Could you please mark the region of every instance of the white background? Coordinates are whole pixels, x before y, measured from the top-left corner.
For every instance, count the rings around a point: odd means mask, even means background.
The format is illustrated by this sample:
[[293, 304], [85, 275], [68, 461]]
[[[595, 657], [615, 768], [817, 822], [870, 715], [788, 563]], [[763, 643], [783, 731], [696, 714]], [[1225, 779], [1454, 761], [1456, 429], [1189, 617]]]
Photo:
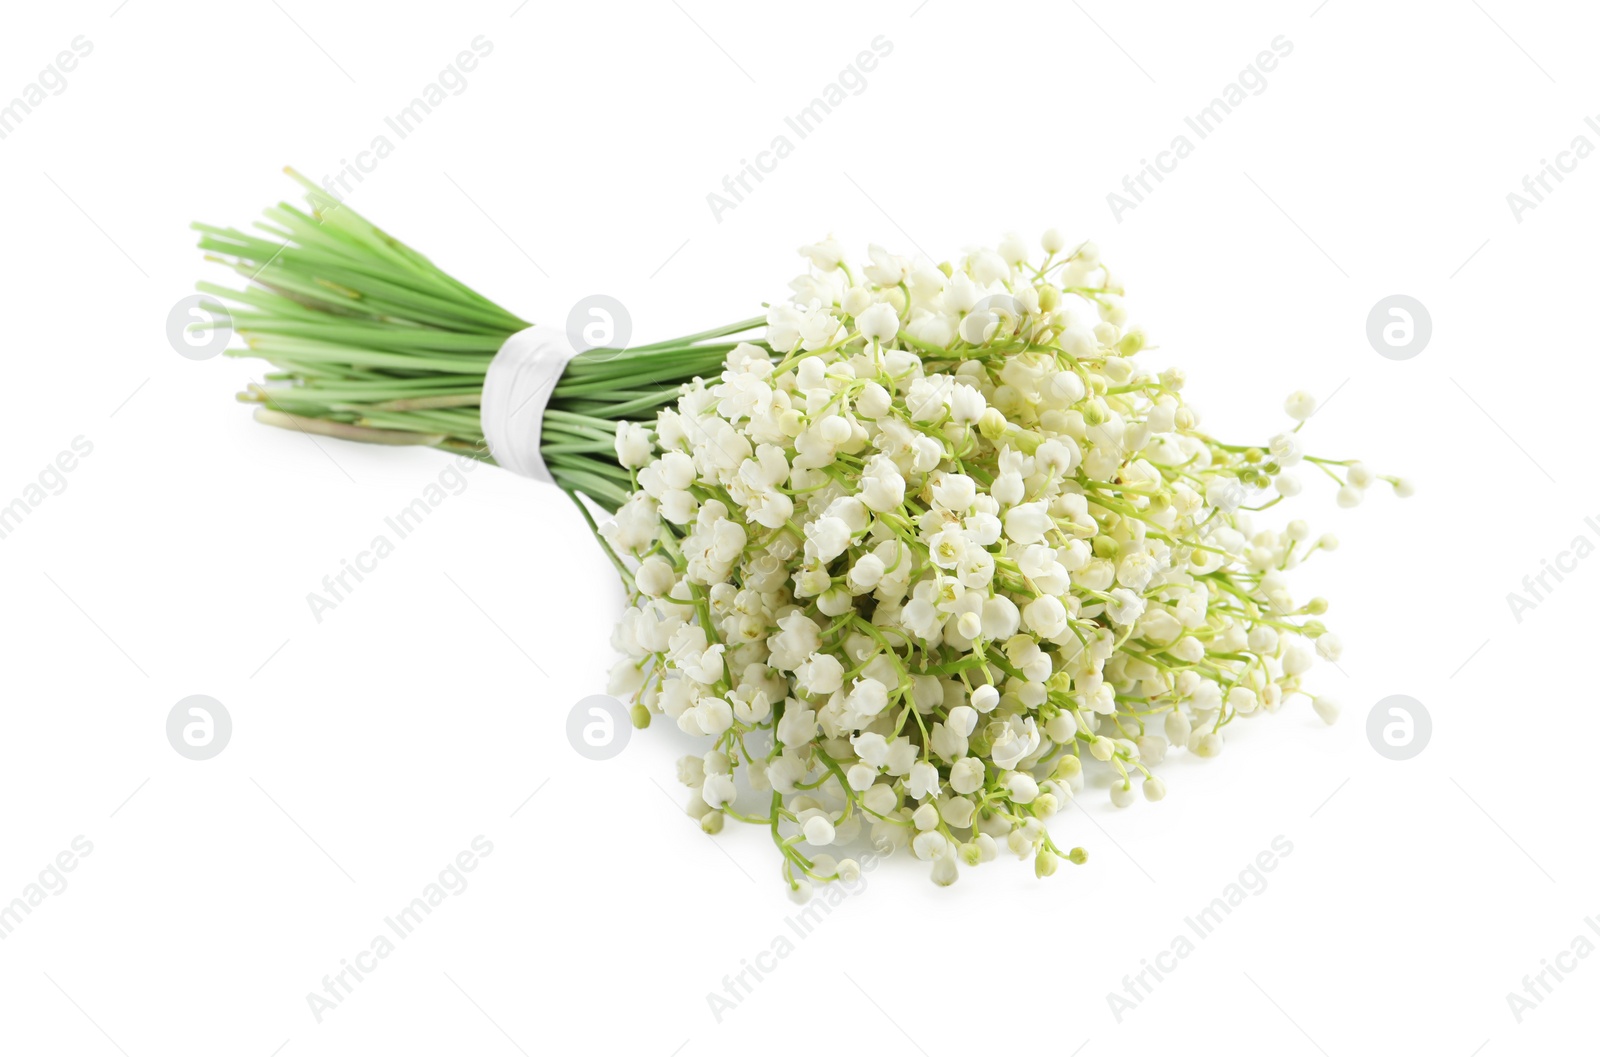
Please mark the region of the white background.
[[[1505, 999], [1600, 914], [1587, 747], [1599, 733], [1591, 666], [1600, 560], [1586, 560], [1518, 623], [1505, 597], [1581, 534], [1600, 540], [1590, 417], [1598, 162], [1585, 161], [1520, 221], [1506, 197], [1600, 112], [1591, 20], [1577, 5], [1496, 0], [1224, 4], [682, 3], [217, 4], [103, 0], [13, 10], [0, 37], [0, 103], [83, 34], [94, 52], [0, 143], [6, 368], [0, 504], [12, 501], [80, 434], [94, 450], [0, 545], [6, 611], [0, 903], [16, 897], [80, 834], [94, 850], [0, 945], [0, 1051], [96, 1055], [568, 1052], [581, 1045], [637, 1055], [858, 1051], [964, 1055], [988, 1046], [1088, 1056], [1180, 1045], [1196, 1052], [1510, 1054], [1586, 1049], [1600, 958], [1589, 958], [1518, 1024]], [[1283, 426], [1282, 397], [1300, 387], [1329, 402], [1305, 431], [1313, 450], [1415, 478], [1420, 495], [1402, 504], [1380, 487], [1352, 511], [1311, 480], [1297, 511], [1345, 545], [1299, 573], [1299, 594], [1326, 593], [1346, 656], [1315, 675], [1346, 716], [1325, 729], [1304, 702], [1242, 725], [1218, 760], [1170, 759], [1167, 801], [1116, 812], [1095, 787], [1052, 828], [1091, 859], [1044, 882], [1008, 859], [935, 889], [921, 863], [889, 861], [719, 1024], [705, 997], [788, 929], [777, 858], [761, 831], [704, 838], [681, 813], [672, 765], [688, 740], [658, 725], [604, 764], [580, 758], [564, 736], [569, 709], [602, 686], [621, 591], [571, 506], [557, 491], [484, 467], [320, 624], [305, 599], [444, 469], [442, 455], [321, 442], [256, 426], [232, 397], [261, 367], [251, 360], [180, 358], [164, 336], [168, 312], [198, 278], [229, 278], [194, 251], [190, 220], [241, 225], [296, 190], [278, 168], [333, 174], [480, 34], [494, 51], [351, 195], [348, 203], [525, 317], [554, 321], [592, 292], [622, 299], [641, 342], [756, 314], [800, 267], [793, 248], [826, 234], [944, 258], [1013, 230], [1095, 238], [1128, 287], [1130, 307], [1220, 436], [1259, 442]], [[480, 833], [495, 849], [422, 927], [319, 1024], [305, 1001]], [[1106, 198], [1281, 34], [1294, 51], [1140, 206], [1116, 219]], [[1294, 852], [1120, 1024], [1106, 1000], [1280, 834]], [[881, 34], [894, 50], [738, 207], [715, 219], [706, 199]], [[191, 693], [223, 701], [235, 730], [219, 757], [194, 763], [167, 744], [166, 714]], [[1364, 336], [1369, 308], [1394, 292], [1426, 304], [1434, 336], [1413, 360], [1381, 358]], [[1425, 703], [1434, 736], [1415, 760], [1387, 761], [1367, 742], [1367, 712], [1393, 693]]]

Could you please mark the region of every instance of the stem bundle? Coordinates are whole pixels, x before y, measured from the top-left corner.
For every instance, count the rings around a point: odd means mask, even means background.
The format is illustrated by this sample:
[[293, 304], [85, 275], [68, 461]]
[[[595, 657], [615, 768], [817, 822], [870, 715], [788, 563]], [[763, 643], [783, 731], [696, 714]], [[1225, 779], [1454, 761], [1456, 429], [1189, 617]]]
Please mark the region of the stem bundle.
[[[241, 401], [259, 405], [255, 417], [265, 424], [369, 443], [433, 446], [492, 462], [478, 417], [485, 377], [494, 355], [510, 336], [531, 324], [467, 287], [294, 171], [287, 170], [306, 190], [310, 211], [280, 202], [253, 226], [266, 235], [196, 223], [207, 258], [230, 266], [250, 283], [241, 291], [202, 281], [198, 290], [242, 307], [206, 306], [247, 341], [229, 354], [268, 360], [276, 369], [238, 395]], [[657, 409], [676, 400], [681, 384], [717, 371], [734, 343], [723, 340], [764, 325], [758, 317], [681, 338], [627, 349], [587, 348], [571, 361], [550, 396], [541, 430], [541, 456], [562, 490], [587, 496], [609, 512], [618, 508], [633, 485], [630, 473], [618, 464], [613, 448], [618, 422], [652, 422]]]

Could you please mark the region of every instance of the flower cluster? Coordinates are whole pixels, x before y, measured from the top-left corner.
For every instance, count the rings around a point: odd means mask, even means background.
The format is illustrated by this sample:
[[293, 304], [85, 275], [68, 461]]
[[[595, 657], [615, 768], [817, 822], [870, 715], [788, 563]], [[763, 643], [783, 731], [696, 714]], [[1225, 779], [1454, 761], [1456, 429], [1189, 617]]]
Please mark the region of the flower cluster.
[[[1128, 325], [1121, 290], [1091, 243], [1073, 248], [1049, 231], [1041, 261], [1016, 237], [939, 266], [873, 248], [858, 271], [833, 239], [802, 248], [811, 265], [767, 316], [764, 342], [734, 347], [719, 378], [692, 381], [653, 425], [619, 424], [615, 452], [636, 486], [601, 534], [630, 573], [631, 600], [614, 639], [624, 658], [613, 671], [610, 692], [630, 698], [640, 726], [661, 714], [711, 747], [680, 762], [692, 814], [713, 834], [729, 817], [770, 827], [791, 893], [808, 899], [814, 884], [856, 875], [848, 846], [864, 836], [881, 852], [908, 848], [940, 884], [1004, 852], [1031, 859], [1040, 877], [1085, 854], [1054, 845], [1045, 822], [1084, 787], [1085, 766], [1109, 771], [1113, 803], [1163, 799], [1167, 787], [1153, 772], [1170, 750], [1216, 756], [1234, 719], [1275, 711], [1298, 693], [1316, 655], [1337, 660], [1340, 643], [1317, 619], [1327, 603], [1293, 598], [1286, 572], [1335, 541], [1294, 520], [1281, 530], [1251, 528], [1250, 514], [1298, 493], [1298, 471], [1327, 472], [1349, 506], [1376, 477], [1360, 463], [1319, 459], [1302, 451], [1299, 430], [1315, 402], [1297, 393], [1284, 408], [1298, 423], [1261, 446], [1226, 444], [1205, 433], [1181, 396], [1184, 374], [1141, 367], [1144, 333]], [[1337, 706], [1312, 697], [1317, 712], [1332, 723]]]

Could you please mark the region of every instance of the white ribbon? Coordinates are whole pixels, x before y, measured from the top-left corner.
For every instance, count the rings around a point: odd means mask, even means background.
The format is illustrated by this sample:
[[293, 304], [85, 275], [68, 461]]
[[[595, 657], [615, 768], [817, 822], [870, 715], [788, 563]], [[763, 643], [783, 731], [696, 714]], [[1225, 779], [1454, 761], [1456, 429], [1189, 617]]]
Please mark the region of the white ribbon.
[[508, 337], [492, 361], [485, 378], [479, 418], [491, 454], [499, 465], [520, 475], [551, 483], [555, 483], [540, 454], [542, 420], [548, 401], [568, 361], [577, 355], [563, 328], [537, 324]]

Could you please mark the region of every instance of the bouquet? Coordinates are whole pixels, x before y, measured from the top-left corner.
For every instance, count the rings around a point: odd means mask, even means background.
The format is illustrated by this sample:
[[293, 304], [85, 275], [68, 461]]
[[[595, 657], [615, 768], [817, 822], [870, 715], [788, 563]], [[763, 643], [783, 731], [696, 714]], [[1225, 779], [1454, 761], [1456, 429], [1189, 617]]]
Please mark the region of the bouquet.
[[1041, 878], [1086, 854], [1053, 841], [1047, 822], [1101, 770], [1118, 807], [1167, 795], [1157, 771], [1169, 751], [1216, 757], [1229, 727], [1303, 698], [1330, 724], [1338, 707], [1305, 687], [1316, 656], [1337, 660], [1340, 640], [1319, 621], [1328, 603], [1293, 596], [1289, 571], [1337, 541], [1294, 519], [1282, 528], [1253, 528], [1250, 515], [1298, 494], [1301, 472], [1330, 477], [1347, 507], [1378, 479], [1407, 496], [1408, 482], [1303, 451], [1300, 432], [1316, 403], [1302, 392], [1285, 402], [1292, 425], [1263, 444], [1225, 443], [1202, 430], [1178, 369], [1146, 369], [1144, 332], [1129, 324], [1122, 290], [1094, 247], [1046, 231], [1038, 252], [1016, 236], [942, 264], [873, 247], [858, 266], [832, 238], [801, 248], [808, 267], [762, 315], [652, 345], [595, 349], [561, 327], [535, 326], [480, 296], [304, 179], [310, 210], [278, 204], [256, 234], [198, 224], [202, 248], [250, 280], [242, 291], [201, 283], [200, 290], [232, 302], [231, 324], [275, 371], [242, 394], [261, 422], [355, 441], [443, 447], [553, 483], [574, 499], [627, 587], [608, 692], [626, 700], [636, 727], [667, 720], [707, 746], [678, 764], [691, 816], [713, 835], [730, 819], [768, 828], [792, 896], [861, 875], [854, 847], [910, 851], [941, 885], [1004, 853], [1030, 860]]

